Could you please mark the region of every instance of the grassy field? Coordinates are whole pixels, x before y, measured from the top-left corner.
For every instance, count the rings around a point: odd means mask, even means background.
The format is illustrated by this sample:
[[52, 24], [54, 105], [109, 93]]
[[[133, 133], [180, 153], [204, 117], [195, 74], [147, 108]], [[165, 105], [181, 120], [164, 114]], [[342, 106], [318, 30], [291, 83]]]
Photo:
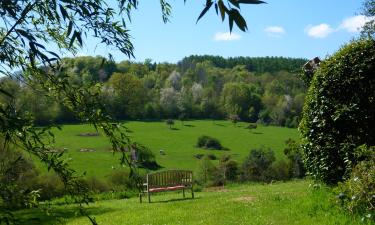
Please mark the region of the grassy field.
[[[296, 129], [268, 126], [269, 127], [260, 126], [255, 130], [251, 130], [245, 129], [246, 123], [239, 123], [235, 126], [227, 121], [187, 121], [183, 124], [179, 121], [175, 121], [174, 129], [170, 129], [164, 122], [126, 122], [125, 124], [131, 131], [130, 135], [132, 139], [148, 147], [154, 152], [157, 162], [165, 169], [195, 169], [199, 160], [192, 156], [199, 153], [207, 154], [212, 153], [218, 156], [225, 154], [231, 154], [235, 160], [242, 161], [246, 156], [250, 149], [262, 146], [268, 147], [274, 150], [278, 158], [283, 157], [283, 150], [285, 146], [285, 140], [289, 138], [298, 139], [298, 132]], [[67, 155], [70, 159], [70, 163], [74, 169], [81, 173], [86, 171], [88, 176], [104, 177], [114, 168], [120, 167], [118, 161], [119, 155], [111, 155], [109, 141], [103, 136], [79, 136], [79, 134], [96, 131], [88, 125], [64, 125], [62, 131], [56, 131], [56, 141], [55, 148], [67, 148]], [[202, 135], [208, 135], [220, 140], [223, 146], [229, 148], [230, 151], [204, 150], [195, 147], [197, 138]], [[80, 149], [90, 149], [95, 150], [92, 152], [81, 152]], [[163, 149], [166, 155], [160, 155], [159, 150]]]
[[[223, 188], [212, 188], [196, 193], [196, 199], [182, 199], [182, 194], [178, 192], [161, 193], [152, 197], [152, 204], [144, 203], [140, 204], [138, 198], [119, 200], [102, 201], [91, 204], [88, 208], [90, 214], [94, 216], [99, 224], [111, 225], [120, 224], [136, 225], [141, 224], [156, 225], [160, 224], [171, 225], [181, 224], [224, 225], [232, 224], [245, 225], [312, 225], [341, 225], [372, 224], [363, 222], [357, 217], [353, 217], [343, 214], [332, 201], [334, 197], [327, 188], [314, 189], [310, 185], [310, 181], [292, 181], [290, 182], [269, 184], [265, 185], [257, 184], [234, 185]], [[35, 224], [57, 224], [56, 217], [60, 217], [63, 224], [74, 225], [90, 224], [88, 219], [74, 214], [75, 206], [70, 205], [56, 207], [49, 211], [48, 216], [36, 210], [21, 211], [19, 217], [28, 218], [37, 216], [42, 217], [42, 221], [36, 221]]]

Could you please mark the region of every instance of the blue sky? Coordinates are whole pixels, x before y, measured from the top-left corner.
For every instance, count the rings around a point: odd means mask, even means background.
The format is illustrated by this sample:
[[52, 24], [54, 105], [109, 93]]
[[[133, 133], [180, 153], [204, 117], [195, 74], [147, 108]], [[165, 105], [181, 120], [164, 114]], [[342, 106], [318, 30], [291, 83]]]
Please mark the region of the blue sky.
[[[173, 8], [170, 22], [165, 25], [162, 21], [159, 0], [148, 0], [140, 1], [139, 9], [132, 13], [132, 22], [129, 26], [135, 48], [135, 61], [144, 61], [147, 57], [157, 62], [176, 62], [186, 56], [193, 54], [203, 54], [218, 55], [226, 57], [233, 56], [278, 56], [311, 58], [317, 56], [324, 58], [358, 35], [358, 29], [367, 18], [359, 15], [362, 0], [317, 0], [313, 1], [303, 0], [267, 0], [268, 4], [258, 5], [243, 5], [241, 13], [247, 21], [249, 31], [243, 32], [235, 28], [230, 36], [229, 32], [228, 21], [221, 22], [213, 7], [196, 25], [196, 19], [203, 8], [204, 0], [187, 0], [185, 5], [182, 0], [169, 0]], [[126, 60], [126, 56], [115, 50], [102, 46], [94, 47], [92, 40], [88, 40], [87, 45], [81, 50], [80, 55], [106, 55], [111, 52], [117, 61]]]

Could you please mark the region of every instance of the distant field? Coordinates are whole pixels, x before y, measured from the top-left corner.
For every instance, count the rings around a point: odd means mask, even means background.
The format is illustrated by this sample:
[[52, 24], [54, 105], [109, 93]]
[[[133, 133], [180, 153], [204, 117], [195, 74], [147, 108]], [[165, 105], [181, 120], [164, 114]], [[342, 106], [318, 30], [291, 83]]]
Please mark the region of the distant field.
[[[195, 225], [300, 225], [356, 225], [375, 224], [370, 222], [361, 222], [361, 218], [345, 215], [332, 201], [334, 197], [330, 190], [325, 188], [317, 189], [310, 187], [310, 181], [303, 180], [264, 185], [260, 184], [246, 184], [230, 186], [224, 189], [212, 188], [196, 194], [196, 199], [190, 199], [182, 200], [182, 193], [175, 192], [163, 193], [152, 197], [152, 203], [140, 203], [137, 197], [129, 199], [119, 200], [100, 201], [89, 205], [89, 213], [94, 216], [99, 224], [112, 225], [142, 225], [174, 225], [178, 224]], [[57, 224], [56, 217], [60, 217], [62, 224], [77, 225], [91, 224], [87, 218], [75, 215], [73, 205], [55, 207], [49, 210], [49, 215], [43, 214], [37, 210], [29, 210], [18, 212], [20, 218], [29, 218], [37, 215], [43, 221], [36, 221], [34, 224]], [[188, 192], [187, 197], [191, 197]], [[32, 224], [32, 220], [27, 223]]]
[[[129, 134], [133, 140], [138, 142], [150, 148], [154, 153], [158, 163], [166, 169], [196, 169], [199, 160], [193, 157], [194, 154], [202, 153], [205, 154], [212, 153], [218, 156], [225, 154], [230, 154], [237, 160], [242, 161], [246, 156], [250, 149], [262, 146], [268, 147], [274, 150], [278, 158], [283, 157], [283, 150], [285, 146], [285, 140], [289, 138], [298, 139], [298, 129], [268, 126], [260, 126], [255, 130], [251, 130], [245, 129], [246, 123], [239, 123], [235, 126], [231, 123], [227, 121], [187, 121], [183, 124], [179, 121], [175, 121], [174, 129], [172, 130], [163, 122], [135, 122], [126, 122], [125, 124], [132, 132]], [[56, 131], [56, 148], [68, 148], [67, 155], [70, 159], [70, 163], [74, 169], [81, 173], [86, 171], [88, 176], [93, 176], [104, 177], [114, 168], [119, 168], [118, 160], [120, 156], [111, 154], [109, 142], [103, 135], [91, 137], [89, 136], [79, 136], [79, 134], [91, 132], [95, 132], [94, 128], [88, 125], [64, 125], [62, 131]], [[220, 140], [223, 146], [231, 149], [228, 151], [206, 150], [200, 149], [195, 147], [197, 139], [201, 135], [208, 135], [216, 138]], [[158, 150], [163, 149], [166, 154], [161, 156]], [[93, 152], [87, 151], [81, 152], [80, 149], [90, 149], [94, 150]]]

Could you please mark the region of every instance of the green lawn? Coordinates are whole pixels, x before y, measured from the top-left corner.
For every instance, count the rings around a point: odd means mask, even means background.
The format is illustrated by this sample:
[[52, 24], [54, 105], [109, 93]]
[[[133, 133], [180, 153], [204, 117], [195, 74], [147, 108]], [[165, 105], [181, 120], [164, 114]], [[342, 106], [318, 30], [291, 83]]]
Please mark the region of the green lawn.
[[[171, 130], [164, 122], [125, 122], [126, 126], [132, 131], [129, 134], [133, 140], [149, 147], [154, 153], [158, 163], [166, 169], [195, 169], [199, 160], [193, 157], [194, 154], [201, 153], [205, 154], [212, 153], [218, 156], [225, 154], [231, 154], [237, 161], [242, 161], [248, 153], [251, 148], [255, 148], [263, 146], [273, 149], [278, 157], [283, 157], [283, 150], [285, 146], [285, 140], [289, 138], [298, 139], [298, 129], [268, 126], [260, 126], [255, 130], [251, 130], [245, 129], [246, 123], [239, 123], [235, 126], [227, 121], [188, 121], [183, 124], [179, 121], [175, 121], [174, 129]], [[105, 177], [112, 169], [119, 167], [119, 155], [111, 155], [109, 142], [104, 136], [94, 137], [82, 137], [78, 134], [96, 131], [88, 125], [64, 125], [62, 131], [56, 131], [56, 148], [68, 148], [67, 155], [70, 159], [70, 163], [77, 171], [81, 173], [86, 171], [89, 176]], [[201, 135], [208, 135], [216, 138], [220, 140], [223, 146], [229, 148], [229, 151], [206, 150], [200, 149], [195, 147], [197, 139]], [[93, 152], [79, 152], [82, 148], [96, 150]], [[160, 155], [159, 150], [163, 149], [166, 154]]]
[[[123, 224], [135, 225], [142, 224], [155, 225], [159, 224], [174, 225], [178, 224], [227, 225], [237, 224], [256, 225], [313, 225], [355, 225], [372, 224], [361, 222], [360, 218], [347, 216], [333, 204], [334, 197], [327, 188], [313, 189], [310, 185], [310, 181], [291, 181], [284, 183], [277, 183], [264, 185], [260, 184], [233, 185], [225, 188], [207, 190], [196, 193], [196, 199], [182, 199], [182, 193], [176, 192], [162, 193], [152, 197], [152, 203], [140, 203], [136, 197], [130, 199], [102, 201], [91, 204], [88, 207], [90, 214], [94, 216], [99, 224], [111, 225]], [[90, 224], [87, 218], [74, 215], [74, 205], [56, 207], [49, 211], [50, 215], [44, 215], [42, 221], [35, 222], [35, 224], [57, 224], [56, 217], [61, 217], [63, 224], [74, 225]], [[41, 216], [40, 211], [34, 210], [19, 212], [20, 217]]]

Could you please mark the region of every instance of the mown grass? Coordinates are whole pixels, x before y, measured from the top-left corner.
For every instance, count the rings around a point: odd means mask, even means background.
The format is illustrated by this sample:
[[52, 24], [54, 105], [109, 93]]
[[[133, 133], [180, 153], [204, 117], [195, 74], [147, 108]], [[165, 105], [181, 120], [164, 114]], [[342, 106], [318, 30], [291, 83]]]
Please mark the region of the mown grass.
[[[283, 152], [285, 145], [285, 140], [289, 138], [298, 139], [298, 129], [293, 129], [281, 127], [266, 126], [259, 126], [254, 130], [245, 129], [246, 123], [239, 123], [235, 126], [227, 121], [187, 121], [182, 124], [180, 121], [175, 121], [174, 129], [170, 129], [163, 121], [159, 122], [144, 122], [134, 121], [124, 123], [132, 131], [129, 134], [132, 140], [140, 143], [148, 147], [154, 152], [157, 162], [165, 169], [189, 169], [193, 170], [197, 167], [198, 159], [194, 158], [194, 155], [200, 153], [207, 154], [212, 153], [219, 157], [224, 154], [230, 154], [235, 159], [241, 162], [249, 152], [250, 149], [262, 146], [268, 147], [274, 150], [278, 158], [284, 157]], [[55, 131], [56, 140], [55, 147], [59, 149], [67, 148], [67, 157], [69, 158], [71, 166], [80, 173], [87, 172], [87, 176], [96, 176], [100, 178], [105, 177], [111, 170], [119, 167], [119, 155], [115, 155], [111, 154], [109, 141], [102, 135], [91, 137], [77, 136], [82, 133], [95, 132], [94, 128], [88, 125], [64, 125], [62, 131]], [[205, 150], [195, 147], [198, 137], [202, 135], [207, 135], [219, 139], [222, 145], [230, 150], [229, 151]], [[93, 152], [79, 152], [82, 148], [96, 150]], [[164, 156], [158, 152], [162, 149], [166, 153]]]
[[[361, 218], [346, 215], [333, 203], [334, 197], [329, 188], [323, 187], [315, 189], [310, 186], [310, 181], [303, 180], [283, 183], [265, 184], [255, 184], [231, 185], [224, 188], [206, 190], [196, 193], [196, 199], [182, 199], [182, 193], [176, 192], [164, 193], [152, 196], [152, 204], [144, 203], [140, 204], [138, 198], [119, 200], [102, 201], [91, 204], [88, 208], [89, 213], [94, 216], [99, 224], [113, 225], [118, 224], [127, 224], [131, 225], [144, 224], [154, 225], [163, 224], [173, 225], [178, 224], [227, 225], [231, 224], [262, 225], [289, 225], [293, 224], [304, 225], [352, 225], [375, 224], [370, 222], [361, 222]], [[42, 221], [37, 221], [36, 224], [55, 224], [57, 215], [64, 224], [77, 225], [90, 224], [89, 219], [73, 214], [75, 206], [69, 205], [57, 207], [50, 211], [48, 216], [42, 217]], [[38, 216], [38, 211], [28, 211], [18, 213], [20, 217], [27, 218], [31, 215]]]

